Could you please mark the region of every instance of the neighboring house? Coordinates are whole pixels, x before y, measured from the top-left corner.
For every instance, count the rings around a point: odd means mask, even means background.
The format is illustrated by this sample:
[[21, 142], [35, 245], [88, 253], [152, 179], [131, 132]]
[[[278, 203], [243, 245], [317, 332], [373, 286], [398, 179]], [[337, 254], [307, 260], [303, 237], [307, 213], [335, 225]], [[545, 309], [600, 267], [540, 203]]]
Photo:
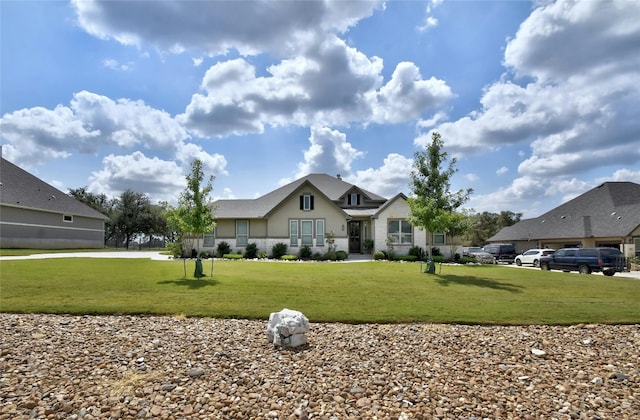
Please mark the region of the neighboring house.
[[[373, 251], [392, 249], [398, 255], [407, 254], [411, 247], [419, 246], [426, 251], [427, 236], [425, 231], [412, 226], [408, 221], [410, 214], [406, 196], [401, 193], [388, 199], [332, 176], [324, 174], [311, 174], [255, 199], [218, 200], [213, 203], [216, 222], [215, 235], [205, 235], [202, 248], [215, 247], [214, 243], [225, 241], [235, 250], [240, 250], [248, 244], [255, 242], [260, 250], [270, 253], [274, 244], [282, 242], [288, 246], [288, 253], [297, 254], [302, 246], [308, 245], [314, 252], [327, 252], [327, 236], [334, 235], [336, 249], [353, 254], [366, 253], [365, 240], [373, 241]], [[434, 246], [441, 247], [443, 255], [449, 255], [450, 251], [443, 234], [435, 234], [430, 242]]]
[[0, 158], [0, 248], [26, 248], [49, 249], [78, 248], [102, 248], [104, 244], [104, 224], [107, 217], [18, 167], [4, 158]]
[[511, 226], [504, 228], [487, 241], [493, 243], [514, 243], [519, 252], [532, 248], [548, 248], [610, 246], [619, 248], [627, 257], [640, 256], [640, 185], [632, 182], [606, 182], [536, 218], [523, 220]]

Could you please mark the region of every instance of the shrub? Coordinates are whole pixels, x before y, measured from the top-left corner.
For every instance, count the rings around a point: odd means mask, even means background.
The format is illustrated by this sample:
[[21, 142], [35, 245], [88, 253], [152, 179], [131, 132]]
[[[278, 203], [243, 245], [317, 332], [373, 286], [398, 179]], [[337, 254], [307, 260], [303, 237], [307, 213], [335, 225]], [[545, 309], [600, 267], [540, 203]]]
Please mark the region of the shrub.
[[364, 248], [366, 252], [370, 252], [373, 250], [374, 246], [374, 241], [371, 239], [365, 239], [363, 243], [363, 248]]
[[432, 247], [432, 256], [442, 256], [440, 249], [436, 247]]
[[298, 257], [296, 255], [286, 254], [280, 257], [281, 260], [289, 261], [293, 261], [298, 259]]
[[324, 256], [325, 259], [328, 260], [335, 260], [337, 259], [336, 252], [332, 251], [327, 251]]
[[280, 242], [273, 245], [272, 250], [272, 257], [276, 259], [280, 259], [281, 257], [287, 253], [287, 245], [284, 243]]
[[475, 263], [477, 262], [475, 258], [473, 257], [460, 257], [458, 261], [458, 263], [462, 264]]
[[168, 242], [166, 245], [167, 250], [170, 252], [173, 258], [179, 258], [181, 257], [183, 252], [182, 247], [182, 243], [180, 242]]
[[243, 255], [239, 253], [228, 253], [230, 254], [225, 254], [224, 253], [223, 258], [228, 259], [236, 260], [244, 258], [243, 257]]
[[202, 259], [207, 259], [211, 257], [211, 255], [209, 251], [203, 251], [205, 250], [201, 251], [200, 251], [198, 256]]
[[395, 257], [395, 260], [400, 261], [414, 262], [417, 261], [417, 257], [414, 255], [400, 255]]
[[376, 260], [383, 260], [386, 258], [384, 252], [380, 251], [376, 251], [373, 255], [373, 259]]
[[257, 258], [258, 252], [257, 244], [254, 242], [255, 243], [250, 243], [245, 247], [244, 258], [250, 259], [254, 259]]
[[424, 250], [419, 246], [413, 246], [408, 252], [409, 257], [410, 256], [414, 256], [415, 257], [414, 262], [415, 260], [419, 260], [421, 261], [425, 260], [426, 254]]
[[259, 251], [258, 256], [261, 259], [267, 258], [267, 256], [268, 256], [266, 251]]
[[339, 250], [335, 252], [336, 258], [339, 261], [346, 260], [348, 257], [348, 255], [346, 251], [342, 250]]
[[224, 257], [225, 254], [229, 254], [231, 253], [231, 249], [230, 245], [227, 242], [223, 241], [219, 243], [218, 242], [216, 256], [220, 257]]
[[323, 256], [322, 253], [318, 252], [314, 252], [316, 253], [313, 253], [312, 258], [314, 260], [319, 261], [323, 260]]
[[310, 259], [312, 255], [312, 253], [311, 248], [307, 245], [305, 245], [301, 247], [299, 253], [299, 258], [302, 259]]
[[445, 261], [446, 260], [445, 257], [444, 257], [440, 255], [434, 255], [432, 259], [434, 263], [441, 263]]

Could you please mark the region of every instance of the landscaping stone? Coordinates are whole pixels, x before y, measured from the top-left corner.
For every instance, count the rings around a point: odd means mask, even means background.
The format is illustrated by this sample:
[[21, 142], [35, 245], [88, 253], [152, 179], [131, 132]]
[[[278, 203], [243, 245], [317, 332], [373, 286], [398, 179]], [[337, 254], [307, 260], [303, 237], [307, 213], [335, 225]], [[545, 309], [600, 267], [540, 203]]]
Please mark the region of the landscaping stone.
[[[311, 324], [306, 345], [292, 350], [275, 347], [264, 339], [264, 321], [171, 317], [127, 316], [77, 316], [0, 314], [0, 419], [95, 419], [99, 418], [220, 419], [347, 419], [354, 418], [427, 419], [436, 418], [459, 419], [640, 419], [640, 327], [636, 325], [520, 326], [486, 326], [411, 324], [383, 325]], [[546, 354], [535, 355], [534, 348]]]

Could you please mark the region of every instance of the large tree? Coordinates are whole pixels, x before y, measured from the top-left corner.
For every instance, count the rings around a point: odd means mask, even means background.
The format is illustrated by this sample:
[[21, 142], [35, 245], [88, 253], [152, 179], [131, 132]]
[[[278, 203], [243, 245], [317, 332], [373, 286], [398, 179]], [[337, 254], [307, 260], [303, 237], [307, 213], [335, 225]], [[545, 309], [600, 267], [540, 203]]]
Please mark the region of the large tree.
[[455, 168], [456, 158], [448, 160], [447, 153], [443, 151], [444, 143], [439, 133], [433, 131], [431, 143], [426, 146], [424, 151], [419, 151], [414, 154], [414, 161], [411, 176], [412, 180], [410, 184], [412, 195], [408, 200], [411, 215], [410, 220], [411, 224], [427, 230], [427, 244], [428, 252], [431, 259], [431, 236], [435, 233], [444, 233], [451, 236], [461, 234], [464, 230], [463, 216], [459, 213], [459, 209], [468, 199], [473, 190], [469, 188], [465, 190], [451, 191], [451, 178], [457, 172]]
[[115, 225], [118, 233], [123, 238], [125, 246], [128, 250], [131, 240], [142, 234], [148, 234], [154, 230], [154, 220], [152, 206], [148, 197], [142, 193], [137, 193], [130, 190], [126, 190], [121, 194], [116, 206], [115, 221]]
[[202, 161], [195, 159], [191, 165], [191, 173], [186, 176], [187, 185], [182, 193], [180, 194], [177, 207], [168, 206], [166, 213], [167, 220], [172, 229], [176, 231], [185, 250], [190, 251], [194, 246], [194, 239], [203, 237], [203, 234], [212, 232], [216, 224], [214, 216], [214, 210], [211, 206], [211, 202], [209, 195], [213, 189], [214, 176], [210, 176], [205, 184], [205, 178]]
[[466, 245], [473, 246], [482, 246], [486, 243], [487, 239], [499, 232], [503, 228], [514, 224], [520, 221], [522, 217], [522, 213], [515, 213], [511, 211], [502, 211], [498, 213], [485, 212], [469, 215], [469, 223], [471, 227], [465, 236], [464, 241]]

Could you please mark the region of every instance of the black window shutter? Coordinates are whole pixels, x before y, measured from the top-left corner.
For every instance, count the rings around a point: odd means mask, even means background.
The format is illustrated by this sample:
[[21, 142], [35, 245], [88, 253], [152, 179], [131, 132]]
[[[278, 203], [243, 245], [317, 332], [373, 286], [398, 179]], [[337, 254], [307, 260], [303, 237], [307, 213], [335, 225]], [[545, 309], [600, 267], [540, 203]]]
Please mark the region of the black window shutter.
[[353, 204], [351, 202], [351, 194], [349, 194], [348, 197], [348, 205], [349, 205]]
[[310, 210], [314, 210], [314, 197], [312, 194], [310, 197]]
[[358, 193], [357, 198], [357, 205], [360, 205], [360, 196]]
[[300, 198], [300, 210], [303, 210], [304, 208], [304, 195], [301, 195]]

